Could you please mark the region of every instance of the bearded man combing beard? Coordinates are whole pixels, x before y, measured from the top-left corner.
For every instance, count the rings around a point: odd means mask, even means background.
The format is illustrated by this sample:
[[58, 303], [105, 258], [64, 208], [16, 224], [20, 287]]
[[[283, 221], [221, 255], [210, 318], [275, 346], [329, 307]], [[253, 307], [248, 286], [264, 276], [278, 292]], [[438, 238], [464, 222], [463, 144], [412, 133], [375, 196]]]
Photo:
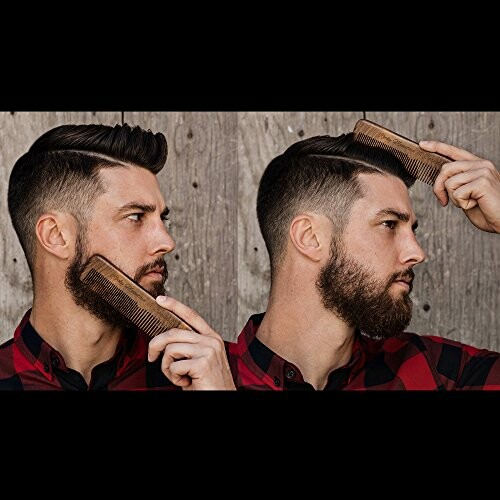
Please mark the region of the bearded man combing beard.
[[164, 166], [167, 156], [167, 143], [164, 135], [124, 124], [113, 127], [102, 125], [62, 125], [44, 133], [15, 164], [9, 180], [8, 204], [13, 224], [26, 256], [33, 280], [33, 307], [25, 313], [12, 338], [0, 346], [0, 390], [172, 390], [181, 385], [189, 389], [234, 389], [222, 338], [199, 318], [187, 322], [197, 331], [172, 329], [164, 332], [176, 354], [166, 356], [172, 366], [167, 375], [163, 369], [163, 350], [155, 349], [153, 359], [149, 360], [149, 338], [130, 324], [101, 298], [85, 288], [78, 277], [91, 255], [100, 254], [136, 281], [165, 307], [164, 287], [167, 272], [164, 256], [176, 247], [165, 225], [168, 212], [156, 175]]

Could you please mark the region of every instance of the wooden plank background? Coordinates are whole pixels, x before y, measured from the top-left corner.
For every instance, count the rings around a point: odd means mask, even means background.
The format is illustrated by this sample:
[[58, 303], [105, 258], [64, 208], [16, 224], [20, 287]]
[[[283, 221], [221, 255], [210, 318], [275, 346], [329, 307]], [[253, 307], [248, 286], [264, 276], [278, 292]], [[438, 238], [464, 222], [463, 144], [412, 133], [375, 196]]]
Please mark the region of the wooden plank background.
[[[500, 112], [363, 112], [74, 112], [0, 113], [0, 251], [2, 284], [0, 290], [0, 341], [10, 338], [16, 325], [32, 300], [31, 282], [25, 258], [11, 224], [7, 208], [8, 177], [15, 161], [42, 132], [64, 123], [129, 123], [165, 133], [170, 148], [166, 167], [159, 176], [161, 187], [171, 211], [171, 231], [178, 247], [167, 259], [169, 270], [168, 293], [196, 309], [225, 339], [234, 340], [251, 313], [265, 311], [269, 282], [269, 267], [265, 247], [258, 227], [255, 210], [256, 193], [260, 176], [270, 160], [295, 141], [319, 134], [337, 135], [352, 130], [357, 119], [366, 117], [413, 139], [439, 139], [467, 149], [500, 165]], [[428, 185], [417, 183], [412, 189], [412, 197], [420, 225], [418, 237], [428, 256], [427, 262], [417, 267], [413, 296], [415, 305], [413, 319], [409, 329], [421, 333], [433, 333], [482, 347], [499, 350], [500, 270], [500, 236], [479, 231], [454, 207], [441, 208]]]
[[237, 287], [237, 186], [236, 113], [198, 112], [148, 113], [125, 113], [124, 122], [162, 132], [166, 135], [169, 149], [166, 166], [159, 174], [160, 184], [170, 210], [170, 231], [177, 245], [172, 257], [166, 259], [169, 271], [167, 293], [196, 309], [212, 326], [226, 338], [233, 339], [238, 329], [237, 318], [238, 298]]

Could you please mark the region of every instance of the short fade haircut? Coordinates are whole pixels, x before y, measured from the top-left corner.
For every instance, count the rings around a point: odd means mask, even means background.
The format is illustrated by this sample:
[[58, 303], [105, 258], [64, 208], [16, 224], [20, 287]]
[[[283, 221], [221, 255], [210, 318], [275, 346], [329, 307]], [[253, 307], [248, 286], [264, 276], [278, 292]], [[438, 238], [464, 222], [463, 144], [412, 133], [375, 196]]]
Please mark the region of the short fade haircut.
[[398, 176], [409, 189], [415, 180], [404, 168], [400, 160], [389, 152], [355, 142], [353, 132], [336, 137], [326, 136], [316, 136], [294, 143], [283, 153], [273, 159], [266, 168], [260, 180], [257, 198], [257, 215], [260, 228], [270, 257], [271, 269], [271, 278], [275, 274], [283, 258], [288, 231], [293, 218], [301, 212], [310, 211], [323, 214], [331, 220], [337, 234], [341, 234], [348, 221], [350, 211], [355, 201], [364, 195], [358, 177], [359, 173], [390, 175]]
[[127, 124], [111, 126], [96, 124], [90, 125], [62, 125], [49, 130], [37, 139], [26, 153], [17, 160], [10, 175], [8, 191], [8, 207], [13, 225], [25, 254], [31, 273], [35, 256], [36, 240], [35, 226], [38, 219], [44, 212], [51, 210], [67, 211], [75, 217], [81, 230], [85, 231], [88, 219], [92, 212], [95, 199], [106, 190], [99, 176], [99, 169], [123, 166], [137, 166], [147, 169], [156, 175], [164, 166], [167, 156], [167, 143], [164, 134], [144, 130], [138, 126], [132, 128]]

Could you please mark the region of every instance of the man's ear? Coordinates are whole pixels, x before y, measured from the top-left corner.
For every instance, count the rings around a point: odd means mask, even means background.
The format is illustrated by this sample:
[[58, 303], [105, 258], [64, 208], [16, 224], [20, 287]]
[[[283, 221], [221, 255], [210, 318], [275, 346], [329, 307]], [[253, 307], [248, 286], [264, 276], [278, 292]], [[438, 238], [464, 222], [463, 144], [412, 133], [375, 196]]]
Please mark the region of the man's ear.
[[316, 214], [309, 214], [305, 213], [297, 216], [293, 219], [290, 228], [289, 233], [292, 244], [298, 252], [315, 262], [320, 261], [329, 255], [330, 240], [331, 234], [331, 222], [324, 216]]
[[66, 213], [60, 212], [49, 212], [41, 215], [38, 220], [36, 226], [36, 233], [38, 241], [44, 250], [60, 258], [65, 259], [72, 257], [76, 235], [76, 225], [72, 216]]

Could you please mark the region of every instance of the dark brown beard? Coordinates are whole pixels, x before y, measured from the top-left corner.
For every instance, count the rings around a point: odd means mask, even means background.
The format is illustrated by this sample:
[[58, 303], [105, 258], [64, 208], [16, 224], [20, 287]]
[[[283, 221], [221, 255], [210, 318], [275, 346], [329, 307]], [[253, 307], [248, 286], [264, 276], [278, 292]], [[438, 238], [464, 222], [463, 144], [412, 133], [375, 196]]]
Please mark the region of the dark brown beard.
[[[89, 259], [88, 248], [85, 237], [79, 235], [76, 242], [76, 248], [75, 257], [67, 269], [65, 279], [65, 284], [72, 296], [75, 303], [89, 312], [104, 322], [112, 326], [127, 329], [133, 326], [125, 317], [105, 301], [97, 294], [84, 285], [79, 277]], [[168, 275], [166, 264], [161, 257], [152, 264], [139, 268], [134, 275], [134, 280], [136, 281], [150, 270], [156, 267], [164, 266], [164, 272], [163, 280], [154, 284], [153, 290], [147, 290], [155, 297], [161, 294], [165, 295], [164, 284]]]
[[[398, 279], [415, 277], [411, 268], [402, 272], [394, 273], [384, 283], [377, 280], [370, 271], [357, 262], [348, 257], [341, 242], [332, 241], [330, 252], [330, 260], [320, 271], [316, 284], [325, 308], [333, 311], [336, 315], [350, 326], [359, 328], [363, 333], [372, 338], [386, 338], [395, 336], [403, 332], [410, 322], [412, 314], [412, 302], [408, 292], [397, 299], [393, 298], [389, 291], [391, 284]], [[412, 287], [410, 282], [410, 293]]]
[[152, 289], [148, 289], [148, 292], [156, 298], [159, 295], [165, 295], [166, 293], [164, 285], [168, 277], [168, 272], [166, 263], [163, 257], [158, 257], [154, 262], [143, 266], [136, 271], [134, 275], [133, 279], [138, 283], [143, 276], [152, 270], [159, 267], [163, 268], [163, 277], [161, 282], [157, 281], [152, 285]]

